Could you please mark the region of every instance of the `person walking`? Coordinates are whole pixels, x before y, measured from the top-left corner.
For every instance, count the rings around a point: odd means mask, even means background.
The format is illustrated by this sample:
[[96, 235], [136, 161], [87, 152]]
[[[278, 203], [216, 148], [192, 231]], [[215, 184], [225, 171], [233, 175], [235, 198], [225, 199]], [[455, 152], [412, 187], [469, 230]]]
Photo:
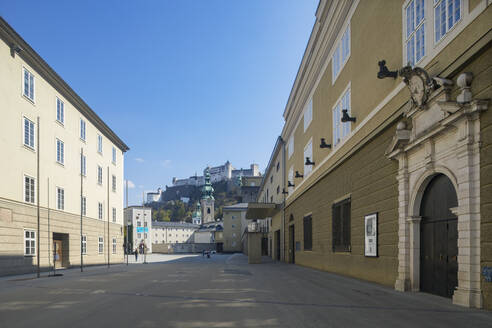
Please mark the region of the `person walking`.
[[134, 255], [135, 253], [135, 262], [139, 261], [138, 260], [138, 248], [135, 248]]

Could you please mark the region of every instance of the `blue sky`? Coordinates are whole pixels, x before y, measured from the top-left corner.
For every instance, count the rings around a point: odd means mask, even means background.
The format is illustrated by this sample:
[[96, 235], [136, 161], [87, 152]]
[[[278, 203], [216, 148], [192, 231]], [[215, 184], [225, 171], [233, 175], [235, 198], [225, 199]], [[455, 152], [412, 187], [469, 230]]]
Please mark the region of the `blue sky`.
[[125, 176], [135, 185], [130, 191], [129, 204], [141, 203], [142, 191], [154, 190], [160, 186], [171, 185], [172, 177], [186, 177], [196, 172], [200, 174], [206, 165], [219, 165], [228, 160], [236, 167], [249, 167], [249, 163], [258, 163], [263, 172], [283, 123], [282, 114], [287, 100], [314, 22], [318, 0], [245, 0], [103, 1], [16, 1], [0, 1], [0, 14], [64, 79], [131, 148], [125, 159]]

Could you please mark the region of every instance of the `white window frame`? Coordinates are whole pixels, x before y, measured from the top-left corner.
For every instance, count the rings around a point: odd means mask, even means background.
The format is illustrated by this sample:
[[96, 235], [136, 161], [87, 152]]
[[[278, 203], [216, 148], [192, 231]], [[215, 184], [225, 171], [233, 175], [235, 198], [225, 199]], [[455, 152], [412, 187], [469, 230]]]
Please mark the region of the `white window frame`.
[[86, 196], [82, 196], [81, 201], [81, 210], [82, 216], [86, 216], [87, 214], [87, 201]]
[[64, 204], [65, 204], [64, 199], [65, 201], [64, 192], [64, 188], [58, 187], [56, 187], [56, 201], [57, 209], [59, 210], [63, 210], [65, 209]]
[[81, 238], [82, 238], [81, 241], [81, 251], [82, 255], [86, 255], [87, 253], [87, 235], [82, 235]]
[[117, 240], [116, 238], [112, 238], [112, 254], [116, 254], [117, 246]]
[[[407, 0], [402, 9], [403, 17], [403, 39], [404, 51], [405, 65], [409, 64], [412, 66], [419, 64], [426, 56], [428, 51], [427, 46], [427, 40], [426, 29], [428, 29], [427, 16], [428, 11], [425, 0]], [[421, 49], [423, 53], [421, 55], [417, 60], [418, 49], [417, 48], [417, 40], [419, 31], [423, 33], [423, 41]], [[423, 5], [422, 9], [424, 12], [422, 19], [417, 22], [417, 3], [422, 3]], [[408, 45], [411, 39], [412, 47], [412, 58], [410, 59], [408, 55]], [[412, 13], [410, 21], [407, 16], [407, 11], [410, 7], [412, 8], [411, 15]], [[411, 20], [412, 31], [409, 31], [409, 23]]]
[[[29, 70], [25, 67], [23, 67], [22, 78], [22, 94], [25, 98], [33, 103], [35, 103], [35, 84], [36, 86], [35, 78], [34, 74]], [[27, 85], [28, 83], [28, 88], [26, 91], [26, 73], [28, 74], [28, 78]]]
[[117, 182], [117, 180], [116, 175], [112, 175], [112, 191], [115, 192], [116, 192]]
[[115, 222], [116, 222], [116, 209], [114, 206], [112, 209], [112, 221]]
[[113, 145], [112, 150], [112, 163], [115, 164], [116, 164], [117, 160], [117, 154], [116, 149]]
[[102, 202], [98, 202], [98, 218], [99, 220], [103, 220], [104, 218], [104, 209], [103, 204]]
[[[23, 230], [24, 238], [24, 256], [30, 256], [32, 257], [36, 256], [36, 246], [37, 248], [36, 241], [36, 231], [32, 229], [25, 229]], [[28, 235], [30, 236], [26, 236], [26, 233], [30, 234]], [[30, 243], [27, 246], [26, 243]]]
[[97, 152], [101, 154], [103, 153], [103, 140], [101, 135], [99, 133], [97, 136], [98, 143], [97, 141]]
[[[34, 177], [24, 174], [23, 180], [23, 184], [24, 188], [23, 189], [23, 196], [24, 202], [30, 203], [31, 204], [35, 204], [36, 200], [36, 180]], [[27, 183], [26, 179], [33, 180], [31, 181], [33, 182], [29, 181], [29, 198], [27, 197], [27, 193], [28, 191], [26, 187], [27, 187]]]
[[102, 166], [98, 165], [97, 170], [97, 183], [100, 185], [102, 185], [103, 181], [103, 170]]
[[336, 43], [332, 56], [331, 60], [332, 68], [332, 85], [335, 83], [338, 77], [343, 70], [344, 66], [348, 61], [350, 57], [351, 53], [351, 33], [350, 24], [348, 24], [343, 30]]
[[103, 254], [104, 252], [104, 238], [103, 236], [99, 236], [98, 239], [98, 254]]
[[333, 147], [337, 146], [347, 139], [351, 132], [352, 126], [352, 122], [341, 122], [342, 113], [342, 109], [347, 109], [348, 115], [351, 115], [351, 85], [350, 82], [336, 102], [332, 109], [332, 139]]
[[313, 100], [311, 97], [307, 105], [306, 106], [304, 113], [304, 117], [303, 122], [304, 120], [304, 131], [305, 133], [307, 129], [312, 121], [313, 115]]
[[62, 165], [64, 165], [64, 143], [61, 139], [57, 138], [56, 139], [56, 162]]
[[62, 125], [64, 125], [65, 119], [64, 102], [58, 97], [56, 97], [56, 121]]
[[[27, 147], [31, 150], [36, 151], [36, 123], [24, 116], [23, 117], [23, 123], [22, 121], [23, 129], [23, 145]], [[26, 122], [29, 126], [27, 130], [26, 128]], [[26, 136], [28, 140], [28, 143], [26, 143]]]
[[310, 138], [310, 139], [304, 148], [303, 155], [304, 172], [303, 173], [305, 179], [312, 171], [312, 165], [305, 165], [306, 157], [309, 157], [312, 162], [314, 162], [313, 153], [312, 142], [312, 138]]
[[86, 155], [81, 154], [81, 175], [85, 177], [87, 174], [86, 156]]
[[85, 142], [86, 140], [86, 121], [81, 118], [80, 121], [80, 139]]
[[[454, 20], [452, 25], [449, 27], [449, 4], [448, 6], [450, 0], [434, 0], [432, 3], [433, 27], [433, 39], [435, 45], [445, 38], [454, 27], [457, 26], [460, 21], [462, 21], [464, 12], [463, 11], [463, 0], [458, 0], [460, 8], [460, 17], [458, 20]], [[444, 2], [446, 16], [445, 21], [446, 26], [445, 29], [445, 33], [441, 35], [441, 37], [437, 40], [436, 29], [436, 22], [437, 22], [435, 9]], [[453, 10], [457, 11], [456, 10], [454, 5], [456, 4], [456, 0], [451, 0], [453, 4]]]
[[290, 137], [288, 143], [288, 159], [290, 159], [294, 152], [294, 135], [293, 135], [291, 136]]

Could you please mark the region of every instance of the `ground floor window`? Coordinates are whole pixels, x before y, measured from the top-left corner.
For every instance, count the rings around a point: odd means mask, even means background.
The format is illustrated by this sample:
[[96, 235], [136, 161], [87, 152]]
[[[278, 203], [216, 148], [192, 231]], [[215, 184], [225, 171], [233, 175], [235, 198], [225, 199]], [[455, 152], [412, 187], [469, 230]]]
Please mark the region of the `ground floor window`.
[[117, 243], [116, 242], [116, 238], [113, 238], [112, 241], [112, 253], [115, 254], [116, 254], [116, 247]]
[[333, 205], [332, 210], [332, 246], [334, 252], [351, 252], [351, 221], [350, 217], [351, 207], [351, 199], [349, 198], [344, 200]]
[[24, 233], [24, 238], [25, 250], [24, 255], [29, 256], [35, 256], [36, 252], [36, 239], [35, 234], [37, 233], [33, 230], [25, 230]]
[[103, 237], [99, 237], [98, 240], [98, 250], [99, 254], [102, 254], [104, 251], [104, 239]]
[[307, 215], [309, 216], [304, 217], [303, 221], [304, 241], [304, 250], [312, 250], [312, 215]]
[[83, 255], [84, 253], [84, 256], [87, 252], [87, 237], [86, 235], [82, 235], [81, 242], [81, 251]]

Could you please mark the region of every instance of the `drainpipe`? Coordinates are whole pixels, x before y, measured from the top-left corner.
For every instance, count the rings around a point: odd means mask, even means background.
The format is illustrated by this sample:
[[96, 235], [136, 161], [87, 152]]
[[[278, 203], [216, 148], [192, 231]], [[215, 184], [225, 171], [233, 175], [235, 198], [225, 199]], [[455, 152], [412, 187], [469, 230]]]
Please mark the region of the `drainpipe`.
[[[282, 215], [282, 225], [281, 223], [282, 228], [281, 259], [285, 261], [285, 210], [286, 194], [283, 193]], [[281, 136], [280, 139], [282, 150], [282, 182], [283, 188], [286, 188], [285, 185], [286, 164], [285, 147], [285, 143]]]

